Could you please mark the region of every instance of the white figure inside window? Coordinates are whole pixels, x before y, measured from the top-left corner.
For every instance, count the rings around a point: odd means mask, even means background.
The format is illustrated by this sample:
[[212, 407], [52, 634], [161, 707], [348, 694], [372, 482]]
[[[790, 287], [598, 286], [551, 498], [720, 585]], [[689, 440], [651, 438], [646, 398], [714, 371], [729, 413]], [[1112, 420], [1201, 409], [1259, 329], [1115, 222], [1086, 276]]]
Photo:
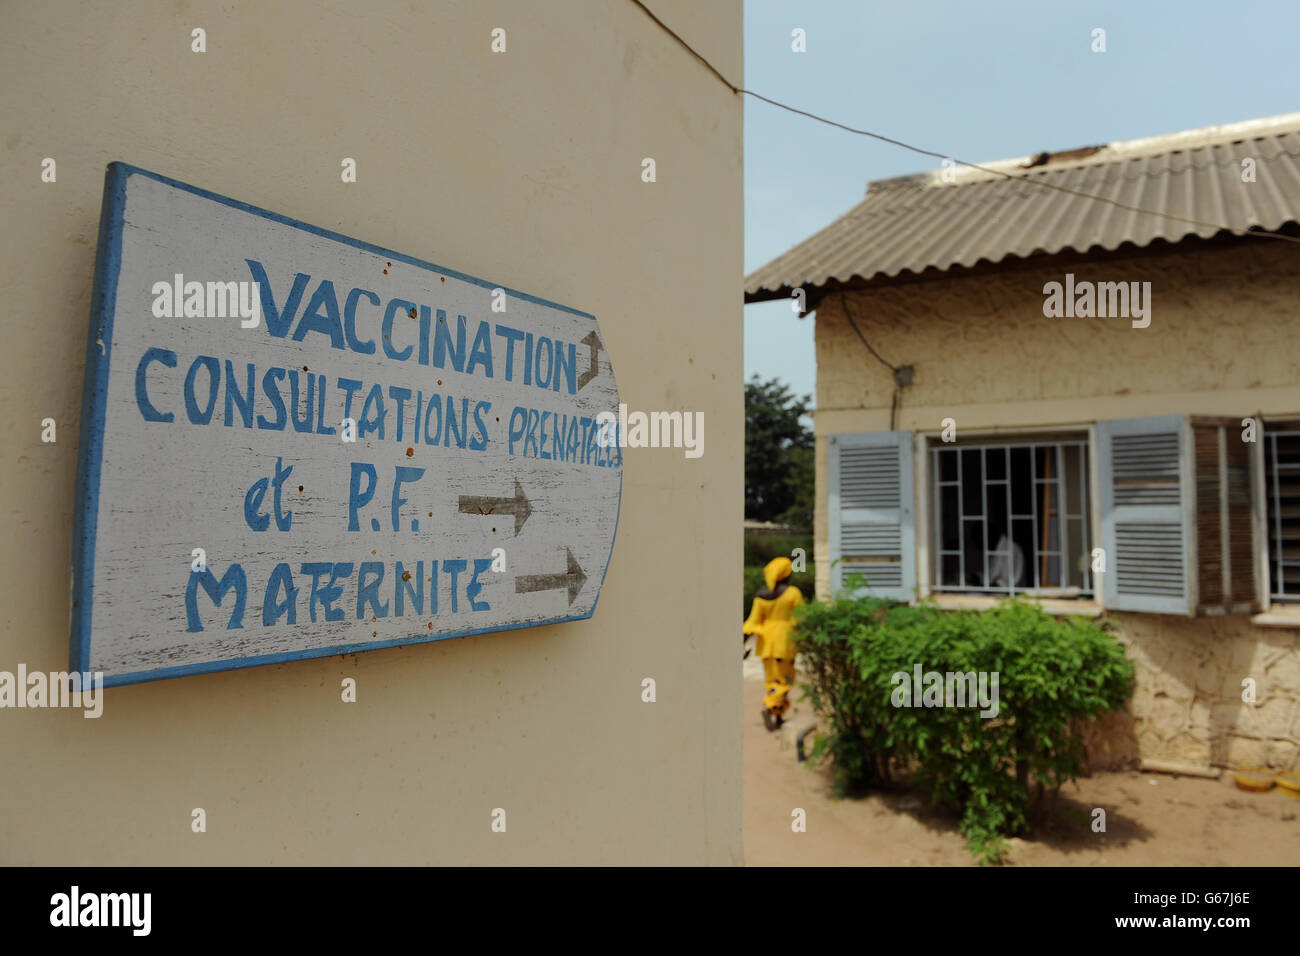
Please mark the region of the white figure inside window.
[[1023, 550], [1018, 544], [1009, 541], [1004, 533], [999, 539], [994, 551], [999, 553], [992, 557], [990, 564], [991, 585], [996, 588], [1005, 589], [1022, 585], [1025, 564]]

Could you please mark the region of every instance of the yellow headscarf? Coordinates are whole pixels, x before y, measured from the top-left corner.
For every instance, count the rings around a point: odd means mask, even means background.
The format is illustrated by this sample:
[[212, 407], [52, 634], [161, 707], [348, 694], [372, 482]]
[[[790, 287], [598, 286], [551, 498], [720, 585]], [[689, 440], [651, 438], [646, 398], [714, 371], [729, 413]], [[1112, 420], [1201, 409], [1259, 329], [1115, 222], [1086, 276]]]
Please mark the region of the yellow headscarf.
[[793, 573], [793, 567], [791, 561], [783, 556], [772, 559], [765, 567], [764, 572], [765, 581], [769, 591], [775, 591], [777, 585]]

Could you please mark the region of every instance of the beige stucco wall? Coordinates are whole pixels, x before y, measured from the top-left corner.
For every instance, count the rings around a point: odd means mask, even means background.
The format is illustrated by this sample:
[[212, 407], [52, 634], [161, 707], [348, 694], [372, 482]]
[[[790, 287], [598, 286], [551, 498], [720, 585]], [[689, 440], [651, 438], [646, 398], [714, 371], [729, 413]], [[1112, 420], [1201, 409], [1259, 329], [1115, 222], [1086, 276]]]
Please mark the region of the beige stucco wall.
[[[915, 366], [915, 382], [904, 392], [896, 429], [937, 433], [944, 418], [954, 418], [960, 434], [1006, 428], [1035, 428], [1162, 414], [1300, 415], [1300, 263], [1293, 244], [1280, 242], [1236, 248], [1097, 261], [1065, 260], [961, 279], [914, 282], [852, 294], [848, 307], [867, 340], [890, 364]], [[1134, 756], [1187, 763], [1300, 765], [1300, 628], [1257, 627], [1244, 617], [1199, 620], [1151, 614], [1112, 614], [1139, 670], [1131, 720], [1116, 725], [1104, 749], [1117, 759]], [[820, 302], [816, 310], [817, 382], [815, 539], [819, 595], [828, 591], [826, 484], [827, 435], [888, 430], [894, 382], [891, 373], [870, 356], [846, 320], [838, 294]], [[1151, 282], [1151, 325], [1137, 330], [1127, 318], [1044, 318], [1042, 286], [1063, 279], [1068, 271], [1078, 280]], [[1255, 707], [1241, 703], [1241, 679], [1253, 677], [1260, 689]]]
[[[83, 367], [104, 164], [119, 159], [303, 220], [595, 313], [630, 408], [704, 411], [706, 454], [693, 461], [674, 449], [628, 449], [617, 543], [595, 616], [590, 621], [108, 689], [102, 719], [64, 710], [0, 710], [0, 863], [83, 864], [575, 863], [724, 864], [741, 862], [740, 679], [732, 643], [734, 569], [740, 562], [742, 411], [741, 389], [742, 103], [632, 4], [593, 0], [556, 4], [478, 1], [331, 3], [16, 4], [0, 32], [0, 116], [5, 117], [0, 188], [0, 292], [8, 329], [0, 360], [0, 493], [7, 531], [0, 549], [0, 671], [67, 669], [69, 568]], [[650, 7], [730, 76], [741, 78], [742, 1], [651, 0]], [[40, 419], [57, 419], [58, 443], [40, 443]], [[340, 183], [341, 158], [357, 159], [358, 183]], [[507, 29], [508, 53], [492, 55], [489, 32]], [[341, 678], [357, 679], [358, 702], [340, 701]], [[193, 27], [207, 30], [207, 53], [189, 52]], [[57, 183], [40, 182], [41, 159], [57, 159]], [[207, 833], [190, 832], [193, 807], [207, 810]], [[657, 183], [642, 183], [642, 158], [657, 160]], [[642, 703], [642, 678], [657, 680], [657, 703]], [[507, 832], [490, 831], [492, 809], [507, 810]]]

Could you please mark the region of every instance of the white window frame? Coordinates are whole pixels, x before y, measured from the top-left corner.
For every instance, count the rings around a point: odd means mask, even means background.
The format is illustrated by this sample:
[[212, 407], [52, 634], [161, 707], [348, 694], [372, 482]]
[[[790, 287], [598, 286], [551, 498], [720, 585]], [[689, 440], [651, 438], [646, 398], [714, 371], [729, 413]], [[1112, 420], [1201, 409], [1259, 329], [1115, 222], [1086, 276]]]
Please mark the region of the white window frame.
[[[933, 492], [930, 502], [934, 522], [931, 576], [942, 578], [942, 563], [955, 553], [943, 549], [940, 537], [943, 532], [942, 490], [946, 487], [958, 487], [957, 502], [958, 584], [931, 584], [937, 594], [997, 597], [1009, 597], [1015, 594], [1035, 598], [1090, 598], [1094, 590], [1091, 570], [1085, 567], [1082, 573], [1083, 587], [1044, 585], [1038, 578], [1045, 559], [1055, 556], [1062, 582], [1072, 573], [1067, 567], [1072, 542], [1070, 528], [1074, 522], [1081, 522], [1084, 540], [1081, 556], [1090, 554], [1091, 506], [1087, 456], [1090, 447], [1086, 433], [1069, 437], [1058, 435], [1047, 438], [1003, 436], [999, 439], [967, 439], [955, 445], [932, 441], [928, 443], [929, 478]], [[1025, 555], [1033, 581], [1030, 585], [999, 587], [988, 582], [992, 563], [1000, 556], [1011, 562], [1014, 550], [1004, 553], [993, 550], [994, 535], [1010, 533], [1013, 521], [1033, 521], [1032, 553]], [[1011, 452], [1016, 449], [1030, 449], [1030, 515], [1012, 514]], [[1040, 485], [1054, 483], [1057, 489], [1055, 519], [1057, 550], [1039, 551], [1039, 540], [1051, 525], [1040, 523], [1037, 506]], [[965, 483], [971, 477], [962, 474], [967, 452], [980, 451], [981, 473], [978, 479], [981, 513], [975, 516], [964, 514]], [[966, 562], [967, 522], [975, 522], [982, 531], [983, 573], [984, 586], [966, 584], [971, 569]], [[1075, 515], [1066, 511], [1066, 448], [1078, 449], [1082, 457], [1071, 469], [1079, 484], [1082, 510]], [[987, 504], [990, 486], [1001, 486], [1007, 505], [1007, 527], [991, 527]], [[939, 458], [946, 453], [956, 455], [956, 479], [944, 481], [939, 470]], [[1053, 457], [1059, 469], [1051, 478], [1038, 474], [1038, 449], [1050, 450], [1047, 460], [1050, 473]], [[1002, 456], [1008, 472], [1001, 480], [987, 477], [992, 457]]]
[[1275, 600], [1270, 567], [1270, 545], [1271, 531], [1268, 518], [1269, 506], [1275, 491], [1268, 486], [1268, 465], [1272, 450], [1269, 438], [1271, 429], [1288, 434], [1300, 433], [1300, 415], [1286, 415], [1270, 416], [1256, 415], [1257, 437], [1253, 457], [1254, 473], [1252, 509], [1256, 522], [1256, 574], [1257, 596], [1264, 615], [1280, 612], [1300, 618], [1300, 593], [1292, 600]]
[[[1269, 428], [1289, 430], [1300, 428], [1300, 412], [1269, 415], [1254, 413], [1258, 437], [1252, 450], [1251, 506], [1254, 523], [1255, 583], [1260, 612], [1250, 617], [1252, 624], [1300, 628], [1300, 602], [1278, 602], [1271, 599], [1272, 583], [1269, 568], [1268, 499], [1265, 458]], [[941, 440], [942, 429], [912, 429], [914, 548], [916, 598], [972, 607], [991, 605], [1002, 599], [995, 595], [975, 595], [934, 589], [935, 544], [932, 539], [938, 516], [932, 514], [936, 477], [932, 475], [931, 446]], [[1086, 437], [1090, 549], [1103, 546], [1103, 481], [1098, 422], [1074, 422], [1007, 427], [979, 428], [961, 436], [961, 443], [995, 444], [1006, 439], [1076, 440], [1072, 436]], [[1106, 610], [1106, 578], [1114, 555], [1107, 555], [1107, 571], [1094, 572], [1091, 595], [1053, 597], [1024, 591], [1021, 595], [1055, 613], [1097, 614]], [[1199, 575], [1199, 549], [1195, 543], [1194, 492], [1184, 503], [1192, 535], [1188, 553], [1187, 580], [1192, 609], [1195, 614], [1195, 591]], [[1185, 466], [1191, 468], [1192, 414], [1184, 416]]]
[[[951, 602], [964, 601], [976, 605], [993, 604], [1004, 598], [993, 594], [968, 594], [960, 592], [936, 590], [933, 574], [935, 556], [933, 530], [937, 524], [937, 516], [932, 514], [936, 477], [932, 476], [931, 448], [942, 439], [942, 429], [915, 430], [913, 451], [915, 488], [917, 598]], [[1086, 443], [1087, 519], [1090, 550], [1099, 546], [1101, 533], [1099, 455], [1097, 427], [1092, 421], [1072, 423], [973, 430], [969, 436], [963, 434], [957, 444], [994, 444], [1011, 440], [1051, 436], [1058, 441], [1082, 441]], [[1091, 593], [1076, 595], [1035, 594], [1031, 592], [1020, 592], [1021, 596], [1035, 602], [1061, 602], [1066, 605], [1078, 607], [1081, 613], [1095, 613], [1104, 607], [1102, 600], [1104, 572], [1090, 572], [1092, 583]]]

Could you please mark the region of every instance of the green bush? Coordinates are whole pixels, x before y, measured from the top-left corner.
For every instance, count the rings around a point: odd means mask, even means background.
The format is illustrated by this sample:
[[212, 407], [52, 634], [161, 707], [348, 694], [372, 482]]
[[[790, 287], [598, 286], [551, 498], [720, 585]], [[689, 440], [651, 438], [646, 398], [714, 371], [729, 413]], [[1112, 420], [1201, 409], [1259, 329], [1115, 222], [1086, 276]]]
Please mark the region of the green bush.
[[[977, 859], [999, 863], [1005, 848], [1001, 837], [1026, 831], [1030, 818], [1054, 803], [1061, 784], [1078, 776], [1082, 755], [1081, 722], [1125, 705], [1133, 690], [1133, 666], [1104, 623], [1049, 615], [1034, 605], [1011, 599], [983, 612], [943, 611], [930, 604], [911, 606], [870, 598], [811, 604], [797, 612], [796, 638], [803, 667], [811, 674], [805, 689], [814, 707], [828, 719], [830, 731], [817, 741], [813, 755], [831, 762], [837, 791], [844, 795], [889, 782], [893, 769], [906, 768], [912, 781], [929, 791], [933, 802], [961, 813], [959, 828]], [[997, 716], [982, 718], [979, 706], [895, 706], [896, 674], [906, 674], [909, 689], [916, 664], [925, 672], [989, 674], [999, 674]]]
[[[755, 594], [766, 586], [762, 566], [746, 566], [744, 570], [743, 588], [743, 605], [742, 618], [747, 618], [750, 611]], [[792, 573], [790, 580], [793, 585], [799, 588], [805, 601], [811, 601], [815, 593], [815, 580], [813, 563], [809, 560], [806, 571]]]

